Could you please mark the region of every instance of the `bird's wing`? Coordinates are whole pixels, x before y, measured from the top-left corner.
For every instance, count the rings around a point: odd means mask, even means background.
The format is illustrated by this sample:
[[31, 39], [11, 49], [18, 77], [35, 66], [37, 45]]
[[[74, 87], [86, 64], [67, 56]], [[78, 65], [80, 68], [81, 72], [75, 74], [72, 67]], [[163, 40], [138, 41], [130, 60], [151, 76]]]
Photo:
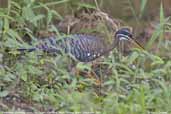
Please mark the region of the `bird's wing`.
[[88, 62], [93, 60], [97, 58], [103, 54], [105, 49], [105, 45], [106, 46], [103, 40], [94, 36], [86, 35], [75, 35], [73, 39], [70, 39], [69, 43], [70, 49], [71, 54], [77, 59], [80, 61], [84, 62]]
[[72, 35], [66, 36], [58, 41], [57, 38], [51, 37], [53, 38], [48, 38], [41, 41], [36, 47], [37, 48], [46, 52], [53, 53], [60, 53], [61, 55], [61, 51], [62, 51], [69, 54], [79, 61], [84, 62], [88, 62], [93, 60], [99, 57], [104, 54], [105, 51], [107, 47], [104, 42], [101, 38], [98, 38], [94, 36], [89, 35], [75, 34], [77, 35]]

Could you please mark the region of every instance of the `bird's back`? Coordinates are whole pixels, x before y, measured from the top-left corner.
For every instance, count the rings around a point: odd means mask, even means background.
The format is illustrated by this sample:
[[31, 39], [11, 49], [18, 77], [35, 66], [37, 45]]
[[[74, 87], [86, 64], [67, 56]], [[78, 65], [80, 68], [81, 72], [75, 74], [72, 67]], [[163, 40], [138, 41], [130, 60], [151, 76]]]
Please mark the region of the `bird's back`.
[[60, 53], [62, 51], [69, 54], [76, 59], [82, 62], [88, 62], [93, 60], [97, 58], [103, 54], [105, 52], [106, 46], [104, 42], [101, 38], [98, 38], [94, 36], [88, 35], [76, 34], [74, 35], [70, 35], [60, 39], [61, 40], [57, 40], [57, 38], [52, 37], [45, 39], [41, 41], [40, 42], [36, 47], [37, 48], [44, 51], [51, 53]]

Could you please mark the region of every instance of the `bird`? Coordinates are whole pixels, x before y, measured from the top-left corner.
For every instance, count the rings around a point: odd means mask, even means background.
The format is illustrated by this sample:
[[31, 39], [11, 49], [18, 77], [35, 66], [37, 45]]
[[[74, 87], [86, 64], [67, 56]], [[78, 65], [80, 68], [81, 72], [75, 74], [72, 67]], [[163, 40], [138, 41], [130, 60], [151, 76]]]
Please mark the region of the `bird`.
[[18, 48], [17, 51], [22, 52], [45, 51], [44, 52], [55, 54], [60, 54], [65, 53], [69, 55], [77, 61], [82, 62], [89, 62], [93, 61], [102, 56], [107, 54], [113, 50], [118, 44], [120, 41], [125, 40], [133, 42], [135, 44], [142, 49], [144, 48], [134, 39], [133, 40], [133, 36], [129, 28], [121, 28], [115, 32], [112, 40], [113, 40], [111, 44], [107, 44], [109, 43], [105, 42], [105, 39], [99, 38], [96, 36], [89, 35], [85, 34], [75, 34], [63, 36], [61, 39], [57, 39], [55, 36], [47, 38], [40, 40], [37, 45], [36, 45], [31, 48]]

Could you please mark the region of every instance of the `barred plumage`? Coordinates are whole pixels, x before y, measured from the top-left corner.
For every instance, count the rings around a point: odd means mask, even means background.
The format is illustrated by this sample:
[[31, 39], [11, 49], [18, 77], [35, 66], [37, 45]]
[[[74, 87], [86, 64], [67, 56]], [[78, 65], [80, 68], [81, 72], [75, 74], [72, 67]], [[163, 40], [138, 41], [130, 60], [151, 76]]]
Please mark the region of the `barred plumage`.
[[42, 50], [51, 53], [59, 53], [64, 52], [69, 54], [76, 59], [82, 62], [88, 62], [93, 60], [97, 58], [103, 54], [105, 50], [104, 51], [106, 45], [103, 41], [103, 40], [94, 36], [78, 34], [73, 35], [67, 36], [59, 40], [55, 40], [57, 39], [52, 37], [41, 41], [39, 45], [36, 46], [36, 49]]
[[66, 36], [65, 37], [60, 39], [61, 40], [57, 40], [57, 38], [52, 37], [42, 40], [38, 43], [38, 45], [33, 48], [29, 49], [18, 49], [19, 51], [23, 51], [25, 50], [31, 52], [29, 51], [41, 50], [50, 53], [54, 53], [61, 54], [62, 52], [66, 53], [70, 55], [79, 61], [84, 62], [88, 62], [92, 61], [110, 51], [117, 45], [119, 40], [127, 40], [131, 39], [132, 35], [128, 29], [124, 28], [122, 28], [115, 33], [115, 41], [114, 39], [111, 45], [105, 43], [105, 41], [100, 38], [94, 37], [96, 36], [78, 34]]

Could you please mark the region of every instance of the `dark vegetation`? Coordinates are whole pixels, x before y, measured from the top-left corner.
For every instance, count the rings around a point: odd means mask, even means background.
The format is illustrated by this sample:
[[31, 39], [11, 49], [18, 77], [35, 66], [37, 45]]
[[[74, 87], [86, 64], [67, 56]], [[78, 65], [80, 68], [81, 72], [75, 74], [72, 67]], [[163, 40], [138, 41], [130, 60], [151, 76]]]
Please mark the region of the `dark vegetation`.
[[[157, 0], [153, 3], [147, 0], [123, 0], [49, 0], [11, 0], [6, 8], [0, 8], [0, 111], [23, 111], [32, 112], [36, 111], [85, 112], [98, 112], [101, 114], [146, 114], [150, 112], [166, 112], [171, 113], [171, 40], [171, 25], [169, 5], [171, 0]], [[73, 62], [67, 55], [57, 56], [49, 55], [42, 52], [34, 52], [21, 54], [14, 50], [20, 47], [30, 47], [30, 42], [36, 43], [36, 40], [54, 35], [59, 37], [62, 35], [73, 33], [78, 33], [91, 34], [105, 38], [109, 43], [115, 31], [122, 26], [127, 26], [133, 29], [134, 36], [140, 44], [144, 46], [145, 50], [136, 49], [133, 44], [125, 42], [120, 50], [120, 46], [114, 50], [107, 56], [92, 63], [85, 64], [77, 62]], [[5, 49], [13, 49], [9, 52]]]

